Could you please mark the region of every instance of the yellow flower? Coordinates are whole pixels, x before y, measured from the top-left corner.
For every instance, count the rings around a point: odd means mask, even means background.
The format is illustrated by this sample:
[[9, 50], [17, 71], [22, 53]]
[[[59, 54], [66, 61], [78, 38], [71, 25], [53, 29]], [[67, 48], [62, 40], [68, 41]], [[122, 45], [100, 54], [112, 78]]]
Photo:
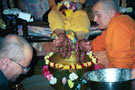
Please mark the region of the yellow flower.
[[57, 62], [55, 66], [57, 67], [55, 68], [60, 68], [58, 67], [59, 65]]
[[86, 54], [91, 58], [92, 58], [92, 51], [91, 51]]
[[67, 33], [67, 37], [72, 40], [75, 38], [74, 33], [71, 31], [70, 30], [68, 35]]
[[54, 63], [52, 62], [50, 62], [50, 66], [53, 67], [54, 67]]
[[63, 66], [63, 64], [59, 64], [59, 68], [62, 68]]
[[91, 64], [91, 62], [87, 62], [88, 66], [92, 65]]
[[57, 8], [58, 11], [63, 4], [62, 3], [58, 3]]
[[75, 64], [71, 65], [72, 69], [75, 69], [75, 65], [73, 65]]
[[46, 55], [44, 59], [46, 60], [46, 59], [50, 58], [49, 55]]
[[70, 69], [69, 65], [65, 65], [63, 69], [65, 69], [63, 70], [67, 69], [65, 70]]
[[82, 64], [86, 67], [87, 67], [87, 64], [86, 63]]
[[50, 58], [54, 53], [52, 52], [50, 52], [49, 54]]
[[66, 17], [72, 16], [70, 15], [74, 12], [70, 9], [66, 9], [68, 10], [65, 10]]
[[68, 82], [69, 87], [72, 88], [74, 87], [74, 82], [71, 82], [73, 81], [69, 79]]
[[92, 57], [92, 61], [95, 65], [97, 60], [96, 59], [96, 58]]
[[45, 60], [47, 61], [44, 63], [48, 65], [49, 64], [49, 60]]
[[82, 66], [78, 64], [76, 66], [77, 69], [82, 69]]

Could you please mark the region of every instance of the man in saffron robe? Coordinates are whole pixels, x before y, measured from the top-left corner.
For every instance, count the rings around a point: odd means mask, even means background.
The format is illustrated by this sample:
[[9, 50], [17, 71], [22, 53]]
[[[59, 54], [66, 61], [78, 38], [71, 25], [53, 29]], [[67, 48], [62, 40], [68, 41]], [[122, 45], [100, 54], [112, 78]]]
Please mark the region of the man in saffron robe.
[[122, 68], [135, 69], [135, 24], [134, 20], [127, 15], [123, 15], [119, 13], [119, 8], [117, 2], [114, 0], [98, 0], [94, 6], [93, 5], [94, 20], [98, 25], [99, 29], [107, 29], [101, 34], [103, 35], [99, 36], [91, 42], [91, 45], [87, 42], [82, 43], [82, 46], [86, 47], [86, 46], [88, 47], [84, 49], [86, 50], [93, 48], [92, 49], [94, 52], [101, 51], [105, 50], [106, 52], [107, 58], [109, 63], [107, 68]]

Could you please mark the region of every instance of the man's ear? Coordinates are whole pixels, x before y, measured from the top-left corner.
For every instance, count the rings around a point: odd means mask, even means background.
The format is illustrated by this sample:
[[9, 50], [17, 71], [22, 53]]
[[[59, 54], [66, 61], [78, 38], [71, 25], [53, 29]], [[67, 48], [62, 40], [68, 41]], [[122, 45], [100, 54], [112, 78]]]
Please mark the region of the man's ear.
[[7, 58], [4, 58], [0, 63], [1, 70], [3, 71], [7, 70], [8, 65], [10, 62], [11, 61]]
[[109, 11], [109, 15], [112, 17], [117, 13], [112, 9]]

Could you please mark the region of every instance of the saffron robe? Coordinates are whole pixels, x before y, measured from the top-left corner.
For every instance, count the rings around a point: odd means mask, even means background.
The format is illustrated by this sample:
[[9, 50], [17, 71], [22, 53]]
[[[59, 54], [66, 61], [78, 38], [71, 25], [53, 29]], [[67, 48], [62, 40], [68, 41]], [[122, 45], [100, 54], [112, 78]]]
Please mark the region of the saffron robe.
[[131, 69], [135, 68], [135, 24], [134, 20], [129, 17], [130, 16], [124, 15], [116, 14], [110, 21], [108, 25], [107, 31], [104, 31], [102, 35], [98, 37], [94, 40], [93, 41], [92, 43], [93, 51], [101, 51], [105, 49], [106, 51], [107, 56], [109, 63], [109, 67], [112, 68], [127, 68]]

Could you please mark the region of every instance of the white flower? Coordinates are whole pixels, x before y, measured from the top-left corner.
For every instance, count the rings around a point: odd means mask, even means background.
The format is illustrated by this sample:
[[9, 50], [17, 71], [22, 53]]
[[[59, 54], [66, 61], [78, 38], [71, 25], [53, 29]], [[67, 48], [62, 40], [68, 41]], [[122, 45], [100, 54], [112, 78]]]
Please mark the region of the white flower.
[[68, 8], [70, 8], [70, 4], [69, 1], [64, 1], [64, 5]]
[[73, 80], [71, 81], [78, 79], [78, 75], [76, 73], [72, 72], [69, 76], [70, 80]]
[[51, 77], [50, 84], [54, 85], [55, 84], [57, 83], [57, 78], [53, 77]]

